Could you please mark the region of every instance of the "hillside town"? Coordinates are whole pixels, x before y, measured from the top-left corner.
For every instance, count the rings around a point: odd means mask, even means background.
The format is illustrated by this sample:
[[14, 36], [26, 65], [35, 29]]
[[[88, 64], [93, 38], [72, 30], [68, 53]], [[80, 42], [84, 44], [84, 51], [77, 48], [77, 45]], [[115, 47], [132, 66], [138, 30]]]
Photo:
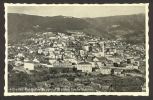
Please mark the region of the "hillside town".
[[67, 92], [95, 92], [93, 91], [100, 92], [132, 92], [141, 92], [146, 91], [145, 86], [145, 61], [145, 44], [137, 44], [133, 45], [119, 39], [115, 40], [111, 40], [100, 37], [93, 36], [80, 32], [70, 31], [69, 33], [55, 32], [39, 32], [35, 33], [35, 36], [19, 41], [14, 44], [8, 43], [8, 70], [9, 86], [8, 84], [9, 91], [17, 92], [22, 91], [34, 91]]

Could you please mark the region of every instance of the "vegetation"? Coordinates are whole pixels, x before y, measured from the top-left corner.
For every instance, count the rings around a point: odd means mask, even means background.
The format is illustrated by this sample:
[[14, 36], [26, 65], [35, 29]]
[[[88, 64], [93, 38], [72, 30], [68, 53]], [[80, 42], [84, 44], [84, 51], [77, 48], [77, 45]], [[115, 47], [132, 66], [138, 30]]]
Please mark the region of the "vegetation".
[[[103, 91], [114, 91], [123, 92], [121, 91], [132, 92], [130, 91], [136, 92], [141, 91], [141, 87], [145, 81], [143, 78], [137, 77], [128, 77], [128, 76], [123, 78], [121, 77], [110, 75], [105, 75], [99, 74], [95, 76], [94, 74], [91, 74], [79, 72], [75, 72], [72, 70], [67, 73], [63, 72], [62, 70], [54, 69], [50, 68], [49, 70], [44, 68], [39, 70], [30, 72], [33, 74], [26, 74], [28, 73], [20, 72], [16, 73], [15, 71], [11, 71], [9, 74], [9, 80], [8, 78], [9, 88], [31, 88], [39, 88], [41, 87], [51, 89], [57, 87], [66, 87], [71, 88], [80, 87], [81, 89], [84, 88], [88, 88], [86, 89], [92, 88], [91, 91], [96, 91], [94, 90]], [[47, 86], [43, 84], [48, 84]]]
[[82, 31], [90, 35], [94, 35], [110, 39], [114, 39], [121, 38], [121, 39], [130, 43], [144, 43], [145, 31], [145, 18], [144, 14], [131, 15], [117, 16], [108, 17], [90, 18], [75, 18], [73, 17], [71, 18], [63, 16], [45, 17], [30, 15], [21, 14], [9, 13], [8, 16], [8, 32], [9, 40], [12, 41], [17, 41], [22, 39], [26, 37], [31, 37], [33, 33], [38, 32], [48, 31], [52, 31], [65, 32], [65, 34], [68, 30], [77, 31]]

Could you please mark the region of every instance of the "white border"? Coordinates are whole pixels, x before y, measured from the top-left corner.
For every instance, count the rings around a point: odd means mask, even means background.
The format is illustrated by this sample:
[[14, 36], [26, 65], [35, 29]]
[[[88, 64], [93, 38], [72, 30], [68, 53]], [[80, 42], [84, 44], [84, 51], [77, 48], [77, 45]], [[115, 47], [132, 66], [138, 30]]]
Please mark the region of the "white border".
[[149, 41], [148, 34], [149, 30], [148, 23], [149, 20], [148, 15], [148, 9], [149, 3], [130, 4], [20, 4], [6, 3], [4, 4], [5, 6], [5, 38], [6, 42], [5, 43], [5, 47], [7, 47], [8, 47], [8, 43], [7, 24], [7, 7], [10, 6], [145, 6], [145, 23], [146, 31], [145, 29], [146, 43], [146, 92], [27, 92], [9, 93], [8, 90], [8, 71], [8, 61], [7, 63], [8, 55], [8, 49], [6, 48], [5, 55], [5, 73], [4, 77], [5, 81], [4, 94], [4, 96], [31, 96], [29, 95], [36, 96], [44, 95], [47, 96], [54, 95], [58, 96], [63, 95], [80, 95], [84, 96], [95, 95], [99, 96], [104, 95], [110, 96], [109, 95], [126, 96], [149, 96], [149, 66], [148, 62], [149, 58]]

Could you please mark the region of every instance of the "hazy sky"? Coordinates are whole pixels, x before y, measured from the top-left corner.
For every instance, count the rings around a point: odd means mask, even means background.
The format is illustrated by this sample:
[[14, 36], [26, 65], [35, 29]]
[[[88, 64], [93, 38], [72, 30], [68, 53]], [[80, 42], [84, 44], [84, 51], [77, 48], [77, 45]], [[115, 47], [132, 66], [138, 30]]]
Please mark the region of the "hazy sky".
[[56, 16], [61, 15], [65, 16], [82, 17], [100, 17], [109, 16], [122, 15], [137, 14], [141, 13], [145, 13], [145, 7], [143, 4], [142, 6], [138, 5], [126, 6], [128, 5], [120, 6], [110, 6], [106, 5], [96, 6], [98, 5], [90, 6], [86, 6], [88, 5], [82, 6], [76, 6], [72, 5], [68, 6], [67, 5], [57, 6], [53, 5], [47, 6], [33, 6], [30, 5], [26, 6], [7, 6], [7, 12], [12, 13], [20, 13], [33, 15], [48, 16]]

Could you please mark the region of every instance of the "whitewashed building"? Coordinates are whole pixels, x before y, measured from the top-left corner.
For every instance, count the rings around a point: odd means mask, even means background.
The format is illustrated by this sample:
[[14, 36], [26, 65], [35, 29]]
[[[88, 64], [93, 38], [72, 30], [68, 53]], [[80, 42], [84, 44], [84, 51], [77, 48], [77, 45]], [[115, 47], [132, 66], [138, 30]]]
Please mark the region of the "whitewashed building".
[[89, 51], [89, 46], [87, 45], [85, 45], [84, 48], [85, 51]]
[[50, 57], [49, 62], [50, 64], [54, 64], [52, 63], [56, 62], [56, 59], [51, 59]]
[[39, 63], [40, 61], [35, 57], [33, 61], [34, 62]]
[[38, 49], [38, 54], [42, 54], [43, 52], [43, 50], [42, 49]]
[[76, 59], [72, 58], [68, 58], [68, 57], [63, 60], [65, 61], [69, 61], [69, 62], [77, 64], [78, 63]]
[[102, 74], [107, 75], [111, 74], [111, 68], [104, 67], [100, 68], [101, 75]]
[[77, 70], [81, 70], [83, 72], [92, 72], [92, 64], [88, 62], [80, 62], [77, 66]]
[[139, 67], [138, 66], [134, 66], [131, 64], [126, 66], [127, 69], [132, 69], [130, 70], [134, 69], [138, 69]]
[[114, 69], [114, 75], [121, 76], [121, 75], [123, 71], [122, 69]]
[[29, 62], [25, 62], [24, 64], [24, 68], [27, 70], [34, 70], [34, 63]]
[[20, 57], [18, 58], [23, 57], [24, 57], [24, 54], [22, 53], [18, 53], [17, 57]]

